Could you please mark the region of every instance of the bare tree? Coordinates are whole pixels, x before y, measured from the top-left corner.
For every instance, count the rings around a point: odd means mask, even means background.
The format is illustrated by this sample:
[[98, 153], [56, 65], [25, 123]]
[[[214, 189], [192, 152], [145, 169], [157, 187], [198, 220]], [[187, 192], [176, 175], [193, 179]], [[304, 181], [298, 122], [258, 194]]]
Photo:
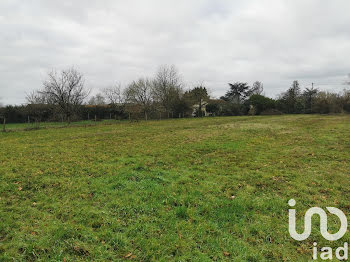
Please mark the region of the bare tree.
[[255, 81], [253, 84], [251, 91], [252, 95], [253, 94], [261, 95], [263, 92], [263, 83], [259, 81]]
[[106, 104], [105, 99], [105, 97], [100, 93], [96, 94], [96, 95], [91, 97], [88, 102], [89, 105], [104, 105]]
[[168, 118], [170, 113], [173, 109], [174, 105], [179, 98], [183, 92], [182, 87], [183, 86], [180, 75], [179, 75], [178, 71], [174, 65], [169, 66], [163, 65], [159, 69], [154, 80], [154, 95], [156, 99], [162, 106], [168, 114]]
[[103, 89], [103, 93], [106, 99], [107, 99], [107, 103], [111, 105], [116, 105], [121, 104], [125, 101], [123, 101], [123, 96], [121, 90], [121, 85], [119, 84], [114, 85], [114, 86]]
[[46, 104], [47, 104], [46, 97], [39, 92], [41, 91], [33, 91], [26, 95], [26, 99], [28, 103], [25, 108], [25, 111], [28, 115], [28, 123], [30, 123], [30, 119], [33, 118], [36, 124], [36, 127], [39, 128], [40, 124], [41, 121], [43, 117], [47, 112], [48, 108]]
[[145, 115], [145, 120], [149, 119], [148, 118], [148, 113], [150, 112], [153, 101], [153, 88], [152, 81], [148, 80], [150, 79], [140, 78], [139, 80], [135, 81], [134, 81], [126, 88], [124, 94], [125, 92], [126, 101], [133, 104], [137, 104], [141, 106], [142, 110]]
[[26, 94], [26, 99], [28, 104], [45, 104], [47, 103], [46, 98], [46, 96], [42, 95], [40, 91], [33, 91], [28, 94]]
[[85, 90], [84, 85], [84, 79], [83, 75], [74, 68], [69, 68], [71, 69], [64, 70], [59, 73], [54, 70], [48, 73], [48, 78], [43, 84], [45, 88], [38, 93], [42, 95], [48, 104], [57, 105], [66, 117], [69, 124], [70, 123], [72, 115], [76, 112], [79, 107], [88, 96], [89, 92]]
[[117, 114], [119, 117], [122, 116], [125, 110], [124, 97], [121, 91], [121, 85], [119, 84], [114, 84], [116, 85], [103, 89], [103, 93], [107, 101], [107, 103], [111, 108], [115, 116], [115, 119], [117, 119]]

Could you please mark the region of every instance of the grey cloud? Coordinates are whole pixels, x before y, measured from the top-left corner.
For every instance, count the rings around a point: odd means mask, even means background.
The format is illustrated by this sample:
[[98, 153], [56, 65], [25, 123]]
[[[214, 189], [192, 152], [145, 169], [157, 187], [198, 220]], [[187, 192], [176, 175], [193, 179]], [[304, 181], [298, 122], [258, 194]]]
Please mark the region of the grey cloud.
[[0, 96], [5, 104], [24, 103], [25, 94], [40, 87], [47, 71], [53, 68], [61, 69], [74, 65], [86, 75], [86, 85], [96, 93], [99, 89], [117, 82], [125, 85], [136, 77], [152, 75], [160, 64], [176, 64], [189, 86], [202, 82], [210, 88], [214, 96], [220, 96], [226, 91], [228, 81], [244, 81], [251, 83], [256, 80], [263, 80], [266, 95], [274, 96], [287, 88], [294, 79], [300, 79], [302, 86], [308, 86], [312, 81], [320, 87], [330, 90], [341, 90], [350, 68], [350, 32], [348, 28], [350, 21], [348, 14], [350, 2], [346, 0], [323, 1], [319, 0], [302, 1], [272, 0], [268, 1], [252, 0], [239, 1], [221, 0], [216, 1], [206, 0], [151, 0], [147, 1], [137, 0], [107, 0], [103, 1], [91, 0], [60, 1], [30, 0], [1, 0], [0, 5], [0, 58]]

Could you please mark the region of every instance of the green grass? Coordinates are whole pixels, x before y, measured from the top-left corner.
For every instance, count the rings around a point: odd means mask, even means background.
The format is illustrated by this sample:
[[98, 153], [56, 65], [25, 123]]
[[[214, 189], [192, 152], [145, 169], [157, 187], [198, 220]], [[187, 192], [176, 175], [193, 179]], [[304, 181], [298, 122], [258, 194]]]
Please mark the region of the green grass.
[[[312, 236], [301, 243], [290, 238], [288, 231], [288, 199], [296, 198], [299, 232], [303, 225], [303, 215], [308, 208], [315, 206], [336, 206], [349, 215], [350, 183], [350, 115], [318, 116], [295, 115], [290, 116], [238, 117], [170, 120], [88, 126], [78, 126], [70, 128], [50, 128], [38, 130], [0, 133], [0, 261], [186, 261], [306, 261], [312, 258], [311, 247], [315, 240], [322, 246], [336, 247], [350, 241], [348, 232], [342, 240], [330, 243], [322, 239], [315, 219]], [[336, 218], [330, 215], [330, 230], [337, 230]]]
[[[43, 122], [38, 124], [34, 122], [30, 123], [7, 123], [5, 127], [7, 131], [29, 130], [35, 129], [56, 128], [60, 128], [70, 126], [70, 127], [79, 126], [87, 126], [101, 124], [101, 123], [106, 124], [111, 124], [117, 122], [114, 120], [108, 120], [98, 121], [96, 122], [92, 120], [86, 120], [82, 121], [79, 121], [70, 123], [69, 125], [65, 122]], [[0, 126], [0, 131], [4, 130], [3, 129], [3, 125], [1, 121]]]

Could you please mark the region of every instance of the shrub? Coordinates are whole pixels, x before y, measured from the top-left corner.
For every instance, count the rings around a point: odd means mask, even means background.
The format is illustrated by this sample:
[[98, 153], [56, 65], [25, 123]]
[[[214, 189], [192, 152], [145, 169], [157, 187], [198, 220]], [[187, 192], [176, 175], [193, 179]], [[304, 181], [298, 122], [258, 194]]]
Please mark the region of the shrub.
[[275, 107], [275, 100], [272, 99], [264, 96], [255, 94], [256, 95], [252, 95], [249, 99], [249, 104], [254, 106], [255, 112], [258, 116], [262, 112], [270, 109], [274, 109]]

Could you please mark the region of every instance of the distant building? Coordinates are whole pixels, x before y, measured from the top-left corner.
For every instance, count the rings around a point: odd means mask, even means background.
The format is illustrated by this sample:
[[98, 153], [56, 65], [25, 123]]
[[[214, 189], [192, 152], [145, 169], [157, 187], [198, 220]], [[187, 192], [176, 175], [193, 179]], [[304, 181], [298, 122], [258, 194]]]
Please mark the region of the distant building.
[[[206, 107], [208, 104], [208, 102], [204, 101], [202, 103], [202, 116], [209, 116], [210, 114], [206, 111]], [[192, 107], [192, 115], [193, 117], [197, 116], [197, 113], [200, 109], [199, 110], [200, 106], [199, 104], [194, 104]]]

